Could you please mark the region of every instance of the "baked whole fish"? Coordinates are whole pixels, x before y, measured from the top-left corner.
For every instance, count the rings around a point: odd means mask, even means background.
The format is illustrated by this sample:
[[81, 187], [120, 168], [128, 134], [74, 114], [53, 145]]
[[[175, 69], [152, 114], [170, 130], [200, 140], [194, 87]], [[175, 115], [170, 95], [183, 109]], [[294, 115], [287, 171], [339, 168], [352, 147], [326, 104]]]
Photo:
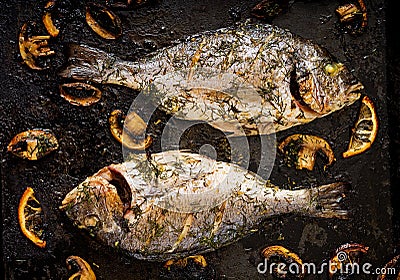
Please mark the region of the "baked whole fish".
[[[360, 90], [364, 87], [354, 77], [343, 64], [338, 62], [323, 48], [286, 30], [266, 24], [248, 24], [198, 34], [170, 47], [161, 49], [136, 61], [123, 61], [116, 56], [88, 46], [71, 45], [69, 63], [60, 73], [62, 77], [93, 81], [99, 83], [123, 85], [136, 90], [143, 90], [154, 103], [167, 113], [173, 113], [175, 117], [184, 120], [204, 121], [216, 128], [233, 135], [242, 135], [243, 128], [247, 135], [268, 134], [306, 123], [329, 114], [353, 103], [360, 97]], [[210, 80], [212, 75], [221, 77], [219, 81], [229, 79], [235, 80], [217, 88], [210, 86], [197, 86], [190, 83], [191, 80]], [[252, 90], [234, 91], [238, 84], [248, 85]], [[147, 90], [152, 83], [157, 86], [158, 90]]]
[[345, 183], [338, 182], [319, 187], [290, 190], [280, 189], [257, 175], [235, 164], [214, 160], [202, 155], [176, 151], [151, 154], [149, 159], [144, 155], [134, 155], [132, 160], [121, 164], [114, 164], [102, 169], [68, 193], [60, 206], [77, 227], [86, 229], [102, 243], [121, 249], [139, 259], [159, 261], [212, 251], [238, 240], [260, 228], [265, 219], [274, 215], [290, 213], [322, 218], [347, 218], [347, 211], [341, 208], [341, 203], [346, 187]]

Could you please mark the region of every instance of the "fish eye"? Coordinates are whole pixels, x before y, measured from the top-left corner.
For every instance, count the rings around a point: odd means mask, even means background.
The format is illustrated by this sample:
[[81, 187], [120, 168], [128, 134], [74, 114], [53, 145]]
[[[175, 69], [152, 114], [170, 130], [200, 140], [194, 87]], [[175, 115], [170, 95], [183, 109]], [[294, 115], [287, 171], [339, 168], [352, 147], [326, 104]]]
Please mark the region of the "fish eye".
[[97, 226], [100, 221], [99, 217], [97, 215], [93, 214], [86, 216], [84, 222], [85, 226], [88, 228], [93, 228]]
[[324, 70], [326, 74], [332, 76], [337, 75], [342, 68], [343, 68], [343, 64], [339, 63], [329, 63], [325, 65]]

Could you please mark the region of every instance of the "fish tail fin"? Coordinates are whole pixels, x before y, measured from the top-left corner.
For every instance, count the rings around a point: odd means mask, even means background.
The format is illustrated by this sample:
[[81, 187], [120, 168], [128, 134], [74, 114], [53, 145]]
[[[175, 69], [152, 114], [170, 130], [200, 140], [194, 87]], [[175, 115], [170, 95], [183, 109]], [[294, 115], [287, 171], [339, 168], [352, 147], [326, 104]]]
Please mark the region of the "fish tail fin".
[[348, 183], [342, 182], [337, 182], [310, 189], [310, 203], [308, 207], [308, 214], [309, 216], [325, 218], [333, 218], [348, 219], [349, 214], [347, 210], [342, 208], [343, 200], [345, 198], [350, 186]]
[[136, 63], [132, 62], [126, 62], [113, 55], [96, 48], [83, 45], [73, 44], [69, 44], [67, 49], [68, 61], [67, 65], [59, 72], [59, 76], [64, 78], [89, 81], [105, 84], [115, 84], [122, 85], [136, 89], [138, 88], [135, 77], [137, 68]]

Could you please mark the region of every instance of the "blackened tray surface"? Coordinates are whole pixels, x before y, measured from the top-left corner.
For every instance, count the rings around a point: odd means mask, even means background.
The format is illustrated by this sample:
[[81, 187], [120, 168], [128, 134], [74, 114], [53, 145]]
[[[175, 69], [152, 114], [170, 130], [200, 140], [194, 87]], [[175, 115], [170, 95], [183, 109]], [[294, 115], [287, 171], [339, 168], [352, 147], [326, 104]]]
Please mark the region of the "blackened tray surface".
[[[1, 16], [1, 93], [0, 110], [2, 115], [0, 137], [2, 153], [1, 165], [3, 236], [3, 259], [6, 279], [69, 279], [64, 260], [70, 255], [79, 255], [91, 263], [98, 279], [199, 279], [264, 279], [265, 275], [257, 273], [257, 265], [261, 260], [259, 254], [262, 247], [269, 245], [282, 245], [298, 253], [304, 261], [319, 264], [328, 259], [333, 250], [343, 243], [356, 242], [369, 246], [369, 251], [363, 260], [372, 263], [374, 267], [381, 267], [394, 256], [398, 237], [392, 219], [391, 179], [396, 178], [397, 167], [391, 164], [389, 153], [395, 159], [397, 151], [388, 133], [396, 134], [398, 121], [389, 119], [388, 112], [396, 112], [388, 89], [394, 89], [396, 76], [391, 68], [387, 80], [386, 31], [386, 6], [383, 0], [366, 1], [369, 19], [367, 28], [361, 36], [351, 36], [338, 31], [334, 11], [340, 2], [332, 1], [298, 1], [291, 5], [289, 11], [273, 19], [272, 23], [288, 29], [325, 47], [336, 57], [350, 67], [365, 86], [365, 93], [376, 103], [380, 124], [379, 133], [372, 149], [361, 155], [345, 160], [339, 156], [347, 147], [351, 127], [358, 112], [359, 102], [341, 111], [306, 125], [277, 134], [277, 140], [296, 132], [317, 134], [331, 143], [338, 160], [326, 173], [322, 170], [323, 162], [319, 161], [314, 172], [296, 171], [283, 165], [279, 155], [270, 179], [276, 184], [288, 188], [293, 181], [298, 185], [322, 184], [339, 180], [348, 180], [353, 185], [347, 203], [352, 212], [352, 219], [345, 221], [316, 219], [288, 215], [270, 219], [254, 234], [238, 242], [205, 256], [210, 266], [204, 271], [188, 269], [177, 274], [165, 270], [161, 264], [138, 261], [98, 244], [84, 233], [74, 228], [58, 208], [63, 197], [77, 184], [104, 166], [122, 161], [121, 147], [109, 133], [107, 118], [110, 112], [117, 108], [127, 111], [136, 93], [121, 87], [102, 87], [103, 96], [100, 102], [91, 107], [83, 108], [74, 107], [59, 96], [58, 85], [62, 82], [56, 74], [63, 61], [63, 42], [85, 43], [117, 54], [126, 59], [132, 60], [185, 36], [234, 24], [234, 20], [251, 18], [250, 10], [258, 1], [164, 1], [130, 10], [115, 11], [122, 19], [124, 34], [118, 41], [106, 42], [95, 35], [86, 25], [84, 19], [84, 1], [71, 1], [72, 8], [68, 22], [54, 47], [57, 51], [55, 66], [48, 71], [34, 72], [22, 64], [18, 51], [18, 32], [25, 21], [40, 21], [45, 1], [20, 1], [4, 2]], [[52, 129], [59, 139], [60, 147], [58, 151], [36, 162], [30, 162], [19, 159], [6, 152], [6, 146], [13, 136], [22, 131], [36, 127]], [[32, 186], [45, 211], [48, 246], [44, 249], [37, 248], [20, 233], [17, 218], [17, 206], [20, 197], [27, 186]], [[216, 131], [205, 125], [201, 130], [188, 131], [187, 138], [208, 140]], [[183, 148], [196, 149], [191, 141], [182, 141]], [[249, 139], [253, 143], [252, 154], [257, 156], [257, 139]], [[308, 279], [325, 279], [327, 275], [309, 275]], [[353, 279], [371, 279], [371, 275], [358, 275]], [[156, 138], [152, 151], [156, 152], [160, 148]], [[249, 168], [258, 166], [256, 160]]]

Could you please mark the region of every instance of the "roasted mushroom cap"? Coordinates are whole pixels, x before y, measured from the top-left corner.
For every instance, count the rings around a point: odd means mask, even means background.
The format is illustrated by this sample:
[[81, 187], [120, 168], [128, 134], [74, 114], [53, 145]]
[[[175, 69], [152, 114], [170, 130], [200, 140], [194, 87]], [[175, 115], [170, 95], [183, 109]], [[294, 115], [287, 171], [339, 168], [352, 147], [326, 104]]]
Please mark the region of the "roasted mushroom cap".
[[[113, 12], [106, 7], [96, 3], [89, 3], [86, 9], [86, 21], [93, 31], [103, 38], [109, 40], [116, 39], [121, 36], [122, 32], [122, 27], [120, 18]], [[108, 30], [104, 27], [107, 26]]]
[[353, 271], [352, 264], [359, 264], [362, 256], [368, 252], [369, 247], [358, 243], [347, 243], [342, 245], [336, 249], [333, 256], [330, 260], [329, 275], [332, 280], [333, 275], [337, 273], [344, 274], [351, 274]]
[[[280, 279], [292, 279], [290, 278], [298, 279], [302, 279], [304, 276], [304, 272], [302, 268], [303, 267], [303, 263], [299, 256], [286, 248], [278, 245], [275, 245], [266, 247], [262, 250], [261, 254], [267, 261], [268, 265], [274, 265], [274, 267], [268, 269], [268, 271], [273, 271], [274, 276]], [[297, 273], [296, 275], [292, 275], [292, 271]], [[289, 266], [291, 267], [289, 270]]]
[[39, 57], [47, 56], [55, 54], [55, 52], [51, 50], [48, 46], [48, 41], [51, 37], [47, 35], [41, 36], [33, 36], [29, 37], [27, 29], [28, 29], [28, 25], [26, 22], [22, 27], [19, 36], [19, 47], [20, 53], [24, 63], [32, 69], [37, 70], [41, 70], [46, 69], [37, 65], [35, 59]]
[[362, 33], [366, 26], [368, 21], [367, 10], [365, 5], [364, 0], [358, 0], [358, 5], [351, 3], [347, 3], [338, 7], [335, 11], [338, 17], [342, 27], [354, 35]]
[[146, 137], [146, 131], [147, 125], [140, 116], [133, 112], [129, 113], [126, 117], [121, 110], [114, 110], [110, 115], [109, 119], [110, 129], [112, 134], [117, 141], [123, 144], [125, 148], [136, 150], [144, 150], [148, 148], [152, 143], [152, 137], [148, 135]]
[[328, 159], [328, 163], [324, 166], [324, 170], [335, 161], [335, 159], [333, 151], [329, 144], [323, 139], [317, 136], [301, 134], [294, 134], [289, 136], [279, 144], [279, 151], [286, 154], [286, 160], [288, 164], [294, 163], [297, 169], [304, 169], [313, 170], [315, 164], [317, 152], [321, 151], [325, 154]]
[[45, 7], [45, 12], [42, 17], [42, 20], [47, 31], [52, 37], [54, 37], [58, 36], [59, 32], [59, 30], [55, 25], [52, 18], [52, 10], [53, 10], [55, 6], [55, 1], [53, 0], [49, 0], [51, 1], [48, 1]]
[[89, 106], [94, 104], [98, 102], [101, 98], [102, 93], [99, 89], [89, 84], [78, 82], [68, 83], [60, 85], [59, 90], [60, 88], [60, 95], [69, 102], [74, 105], [79, 106]]
[[37, 160], [52, 152], [58, 148], [58, 142], [56, 138], [50, 130], [34, 129], [19, 133], [11, 140], [8, 146], [8, 151], [17, 156], [24, 159], [33, 160]]

